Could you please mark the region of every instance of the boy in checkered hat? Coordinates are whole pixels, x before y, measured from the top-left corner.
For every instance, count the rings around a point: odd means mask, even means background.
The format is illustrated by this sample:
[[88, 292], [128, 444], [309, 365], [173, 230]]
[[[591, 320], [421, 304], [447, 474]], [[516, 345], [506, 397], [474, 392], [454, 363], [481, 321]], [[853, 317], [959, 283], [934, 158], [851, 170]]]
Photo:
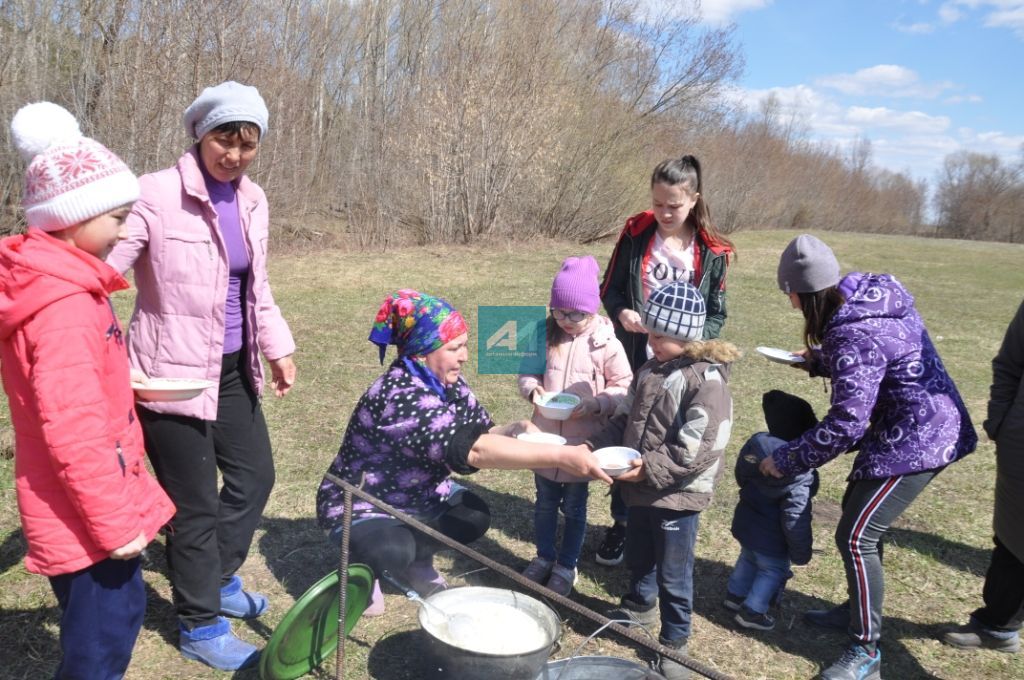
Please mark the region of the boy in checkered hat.
[[[694, 552], [700, 512], [710, 504], [714, 484], [722, 474], [725, 450], [731, 431], [732, 401], [728, 385], [730, 364], [741, 356], [733, 344], [720, 340], [702, 340], [706, 308], [699, 290], [689, 283], [678, 281], [666, 285], [652, 293], [645, 304], [641, 318], [654, 356], [638, 370], [625, 398], [614, 413], [607, 427], [586, 442], [593, 449], [621, 445], [633, 448], [642, 454], [633, 469], [616, 478], [629, 511], [624, 559], [630, 572], [630, 589], [610, 616], [650, 626], [661, 618], [660, 643], [684, 654], [691, 629]], [[670, 680], [689, 677], [689, 669], [664, 657], [659, 670]]]
[[100, 143], [83, 136], [73, 115], [53, 103], [41, 102], [20, 108], [11, 123], [11, 138], [27, 164], [23, 202], [27, 232], [0, 240], [0, 366], [15, 433], [15, 473], [18, 505], [27, 546], [26, 570], [47, 576], [61, 610], [60, 631], [61, 660], [55, 678], [120, 678], [125, 674], [143, 618], [146, 599], [139, 554], [175, 512], [172, 502], [146, 469], [142, 433], [135, 413], [127, 351], [109, 296], [129, 285], [103, 258], [126, 232], [123, 223], [139, 193], [138, 179], [120, 159]]

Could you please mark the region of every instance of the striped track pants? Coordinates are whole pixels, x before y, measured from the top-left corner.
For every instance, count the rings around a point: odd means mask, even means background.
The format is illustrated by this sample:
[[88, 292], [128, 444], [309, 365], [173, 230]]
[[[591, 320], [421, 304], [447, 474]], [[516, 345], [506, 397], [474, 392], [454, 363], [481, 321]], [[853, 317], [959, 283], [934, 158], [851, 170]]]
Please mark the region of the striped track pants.
[[849, 633], [857, 642], [874, 643], [880, 638], [884, 583], [879, 541], [892, 524], [924, 489], [940, 470], [873, 480], [850, 481], [843, 499], [843, 513], [837, 528], [835, 537], [837, 546], [843, 558], [847, 576], [851, 615]]

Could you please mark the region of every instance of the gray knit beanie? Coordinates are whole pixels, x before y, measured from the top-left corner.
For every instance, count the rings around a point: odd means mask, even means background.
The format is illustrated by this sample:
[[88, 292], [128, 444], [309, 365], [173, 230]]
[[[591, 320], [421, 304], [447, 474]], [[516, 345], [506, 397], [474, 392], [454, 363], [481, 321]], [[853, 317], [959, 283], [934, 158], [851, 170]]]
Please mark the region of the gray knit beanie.
[[653, 292], [645, 303], [641, 317], [642, 323], [649, 332], [683, 341], [702, 340], [706, 315], [706, 304], [698, 288], [687, 282], [677, 281], [666, 284]]
[[264, 101], [257, 88], [232, 81], [227, 81], [218, 85], [205, 88], [186, 110], [183, 116], [183, 122], [186, 132], [195, 139], [199, 140], [209, 131], [222, 124], [238, 121], [253, 123], [260, 129], [260, 140], [267, 134], [269, 113]]
[[811, 293], [820, 291], [837, 285], [840, 280], [840, 269], [839, 264], [832, 250], [824, 242], [811, 235], [805, 234], [797, 237], [788, 244], [780, 258], [777, 274], [779, 288], [786, 293]]

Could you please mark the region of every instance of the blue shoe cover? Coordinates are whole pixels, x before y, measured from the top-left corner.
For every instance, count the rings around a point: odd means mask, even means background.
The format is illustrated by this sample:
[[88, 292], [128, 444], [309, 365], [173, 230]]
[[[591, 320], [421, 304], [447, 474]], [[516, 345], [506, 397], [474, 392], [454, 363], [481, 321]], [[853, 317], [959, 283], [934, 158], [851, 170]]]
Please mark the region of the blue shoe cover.
[[237, 670], [255, 665], [259, 659], [259, 650], [254, 646], [237, 638], [233, 633], [229, 621], [219, 616], [216, 623], [188, 630], [184, 626], [180, 626], [179, 648], [182, 655], [190, 659], [199, 661], [219, 670]]
[[243, 588], [241, 578], [234, 574], [228, 584], [222, 587], [220, 591], [221, 599], [221, 606], [220, 611], [222, 615], [245, 619], [256, 618], [265, 612], [268, 608], [268, 601], [266, 597], [258, 593], [247, 592]]

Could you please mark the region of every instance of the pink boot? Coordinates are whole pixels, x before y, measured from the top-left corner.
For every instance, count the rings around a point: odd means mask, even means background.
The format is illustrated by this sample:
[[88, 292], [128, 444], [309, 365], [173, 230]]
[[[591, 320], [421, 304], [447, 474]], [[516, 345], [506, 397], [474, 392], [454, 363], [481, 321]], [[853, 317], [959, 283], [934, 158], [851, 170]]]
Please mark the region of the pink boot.
[[375, 579], [373, 583], [373, 589], [369, 603], [367, 607], [363, 612], [363, 616], [370, 617], [381, 616], [385, 611], [385, 603], [381, 589], [379, 580]]
[[432, 560], [419, 560], [411, 563], [405, 573], [406, 579], [413, 589], [424, 597], [448, 588], [446, 579], [434, 569]]

